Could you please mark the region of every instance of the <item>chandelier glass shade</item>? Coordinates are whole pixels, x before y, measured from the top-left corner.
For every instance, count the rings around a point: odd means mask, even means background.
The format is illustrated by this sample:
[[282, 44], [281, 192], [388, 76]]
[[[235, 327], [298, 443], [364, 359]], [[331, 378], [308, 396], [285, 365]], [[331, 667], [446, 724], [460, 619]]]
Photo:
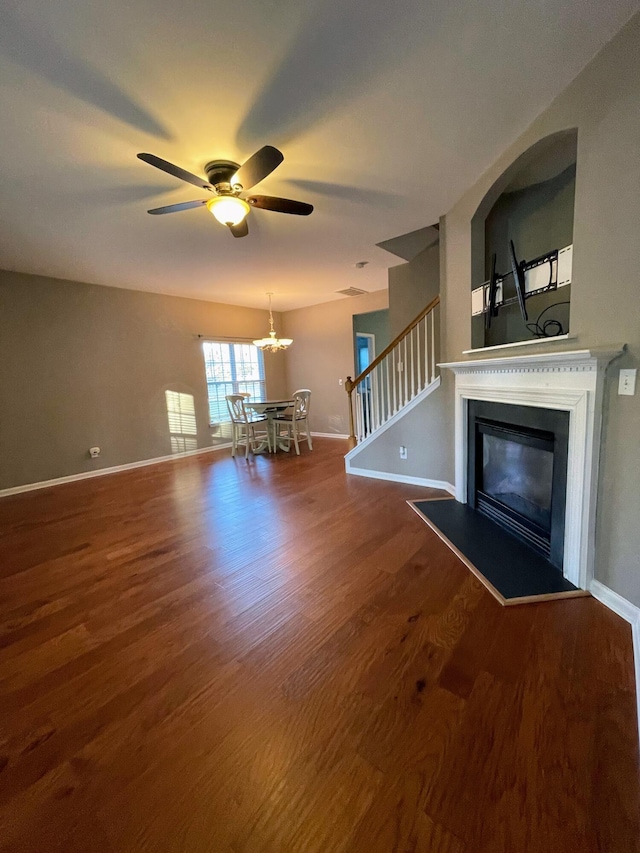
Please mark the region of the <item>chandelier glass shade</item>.
[[289, 347], [293, 343], [292, 339], [285, 338], [277, 339], [275, 329], [274, 331], [273, 318], [271, 304], [271, 299], [272, 293], [268, 293], [269, 303], [269, 315], [270, 329], [269, 336], [261, 339], [254, 340], [253, 344], [262, 350], [272, 352], [280, 351]]
[[212, 214], [221, 224], [229, 226], [235, 226], [241, 223], [246, 216], [250, 212], [250, 207], [247, 202], [233, 195], [221, 195], [213, 198], [206, 203], [207, 208]]

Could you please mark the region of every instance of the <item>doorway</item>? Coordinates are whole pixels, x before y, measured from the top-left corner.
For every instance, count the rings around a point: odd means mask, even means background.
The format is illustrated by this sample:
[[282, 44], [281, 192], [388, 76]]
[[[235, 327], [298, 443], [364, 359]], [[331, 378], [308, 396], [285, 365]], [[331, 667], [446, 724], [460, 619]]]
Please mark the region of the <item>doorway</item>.
[[[371, 333], [356, 332], [356, 375], [359, 376], [371, 363], [375, 357], [375, 335]], [[365, 422], [365, 429], [369, 432], [369, 422], [371, 410], [371, 378], [369, 374], [358, 384], [356, 393], [363, 397], [362, 404], [362, 410], [364, 414]]]
[[375, 358], [375, 335], [370, 333], [356, 332], [356, 363], [355, 367], [357, 376], [363, 372]]

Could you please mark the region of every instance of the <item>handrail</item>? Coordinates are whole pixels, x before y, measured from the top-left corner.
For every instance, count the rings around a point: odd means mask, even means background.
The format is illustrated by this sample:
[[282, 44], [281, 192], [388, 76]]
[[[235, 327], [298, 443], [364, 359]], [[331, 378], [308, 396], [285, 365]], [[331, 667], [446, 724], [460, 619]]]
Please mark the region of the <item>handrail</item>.
[[[434, 310], [440, 303], [440, 297], [436, 296], [354, 380], [349, 375], [345, 381], [345, 389], [349, 398], [349, 437], [351, 448], [357, 444], [353, 393], [371, 373], [371, 386], [360, 396], [356, 395], [358, 411], [357, 433], [361, 440], [388, 420], [391, 413], [402, 407], [421, 389], [428, 383], [428, 377], [435, 378], [435, 345]], [[396, 367], [404, 369], [405, 363], [410, 364], [410, 371], [403, 372], [404, 380], [400, 378], [396, 381]], [[424, 321], [424, 348], [420, 347], [421, 333], [418, 325]], [[390, 355], [393, 362], [390, 379], [389, 361], [377, 371]], [[404, 341], [404, 353], [401, 359], [397, 354]], [[417, 348], [415, 354], [418, 360], [414, 362], [414, 341]], [[431, 319], [430, 332], [427, 326], [429, 315]], [[386, 388], [386, 401], [383, 397]]]
[[415, 326], [440, 303], [440, 297], [438, 294], [394, 339], [355, 379], [347, 378], [345, 385], [349, 394], [349, 383], [352, 388], [356, 386], [374, 369], [379, 365], [383, 360], [397, 345], [402, 339], [408, 335]]

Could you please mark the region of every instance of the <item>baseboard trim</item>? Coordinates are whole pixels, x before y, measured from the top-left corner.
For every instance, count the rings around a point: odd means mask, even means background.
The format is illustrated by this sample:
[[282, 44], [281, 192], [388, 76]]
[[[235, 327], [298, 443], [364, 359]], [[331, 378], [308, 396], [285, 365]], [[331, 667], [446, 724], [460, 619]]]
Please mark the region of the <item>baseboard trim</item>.
[[640, 608], [597, 580], [593, 579], [590, 585], [590, 592], [594, 597], [626, 621], [631, 625], [633, 646], [638, 726], [639, 740], [640, 738]]
[[231, 442], [219, 445], [153, 458], [99, 469], [92, 471], [79, 473], [9, 488], [0, 491], [0, 498], [4, 497], [79, 481], [121, 472], [196, 455], [231, 448]]
[[405, 484], [425, 487], [443, 490], [455, 497], [455, 489], [453, 485], [445, 481], [431, 479], [407, 475], [357, 468], [353, 467], [347, 463], [347, 467], [346, 472], [353, 475]]
[[312, 431], [311, 434], [312, 437], [330, 438], [335, 439], [342, 439], [346, 440], [350, 437], [345, 434], [338, 434], [332, 433], [316, 432]]

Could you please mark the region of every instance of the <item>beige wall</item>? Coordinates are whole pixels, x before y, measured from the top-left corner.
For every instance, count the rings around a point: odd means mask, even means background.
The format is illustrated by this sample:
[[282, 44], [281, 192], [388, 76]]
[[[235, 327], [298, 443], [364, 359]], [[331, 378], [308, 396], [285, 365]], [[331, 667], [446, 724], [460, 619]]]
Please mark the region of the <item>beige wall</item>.
[[437, 242], [417, 255], [412, 261], [389, 268], [389, 315], [391, 339], [395, 338], [439, 292], [440, 282], [440, 274], [439, 243]]
[[[471, 258], [470, 221], [481, 202], [496, 180], [520, 154], [546, 135], [574, 127], [578, 128], [578, 148], [574, 234], [574, 265], [570, 332], [578, 337], [564, 348], [569, 349], [616, 343], [628, 343], [628, 353], [610, 368], [606, 403], [597, 532], [596, 578], [640, 606], [640, 391], [633, 397], [618, 397], [616, 391], [619, 368], [640, 366], [640, 85], [640, 15], [636, 15], [615, 39], [600, 54], [446, 216], [445, 286], [443, 290], [446, 346], [443, 360], [459, 360], [471, 344], [470, 307]], [[452, 399], [447, 410], [454, 412]]]
[[[211, 445], [202, 347], [196, 335], [260, 338], [268, 331], [268, 311], [212, 303], [0, 271], [0, 400], [0, 489], [170, 454], [171, 450], [165, 399], [165, 389], [192, 394], [195, 402], [198, 448]], [[268, 394], [279, 397], [285, 392], [284, 354], [265, 355]], [[88, 447], [99, 445], [103, 453], [97, 461], [88, 459]], [[276, 316], [276, 329], [282, 320]]]
[[349, 435], [348, 400], [344, 386], [338, 383], [354, 373], [353, 329], [353, 315], [386, 308], [388, 304], [388, 294], [385, 289], [357, 297], [349, 297], [318, 305], [282, 313], [282, 332], [277, 325], [278, 333], [294, 339], [294, 343], [286, 353], [286, 371], [287, 391], [291, 393], [298, 388], [309, 388], [312, 392], [310, 419], [312, 431], [323, 433]]
[[[441, 449], [447, 446], [447, 432], [449, 428], [449, 420], [444, 409], [449, 400], [440, 387], [378, 437], [374, 442], [356, 455], [352, 462], [352, 468], [437, 481], [443, 484], [452, 484], [449, 457]], [[407, 447], [407, 460], [400, 459], [399, 451], [401, 446]]]

